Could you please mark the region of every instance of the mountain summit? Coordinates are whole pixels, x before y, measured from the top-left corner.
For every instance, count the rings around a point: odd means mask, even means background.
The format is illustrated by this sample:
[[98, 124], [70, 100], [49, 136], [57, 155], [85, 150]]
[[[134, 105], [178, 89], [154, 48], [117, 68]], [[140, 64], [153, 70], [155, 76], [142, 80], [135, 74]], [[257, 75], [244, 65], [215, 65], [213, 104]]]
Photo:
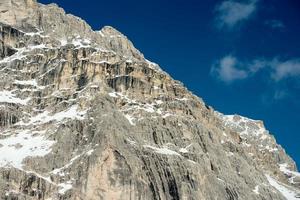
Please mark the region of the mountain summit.
[[183, 84], [173, 79], [156, 64], [147, 60], [123, 34], [108, 25], [99, 31], [94, 31], [82, 19], [66, 13], [55, 4], [43, 5], [33, 0], [2, 0], [0, 4], [0, 178], [0, 198], [6, 200], [78, 200], [119, 199], [166, 200], [170, 199], [207, 200], [223, 199], [234, 200], [279, 200], [299, 198], [300, 178], [295, 163], [276, 142], [273, 136], [267, 131], [262, 122], [237, 115], [225, 115], [216, 111], [186, 89]]

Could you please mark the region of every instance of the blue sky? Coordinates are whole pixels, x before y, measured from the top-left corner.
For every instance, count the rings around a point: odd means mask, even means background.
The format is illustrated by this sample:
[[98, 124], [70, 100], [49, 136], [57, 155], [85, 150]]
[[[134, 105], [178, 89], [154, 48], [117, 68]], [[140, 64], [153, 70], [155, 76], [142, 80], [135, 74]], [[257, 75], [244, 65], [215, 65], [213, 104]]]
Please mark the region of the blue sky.
[[129, 0], [100, 1], [96, 0], [70, 2], [69, 0], [40, 0], [41, 4], [55, 2], [67, 11], [84, 19], [97, 31], [106, 24], [114, 27], [126, 35], [144, 55], [148, 59], [157, 63], [174, 78], [181, 81], [192, 91], [217, 110], [227, 114], [237, 113], [255, 119], [260, 119], [264, 121], [266, 126], [291, 156], [300, 164], [300, 76], [300, 2], [296, 0], [247, 0], [243, 1], [225, 0], [221, 1], [207, 0], [153, 0], [149, 1]]

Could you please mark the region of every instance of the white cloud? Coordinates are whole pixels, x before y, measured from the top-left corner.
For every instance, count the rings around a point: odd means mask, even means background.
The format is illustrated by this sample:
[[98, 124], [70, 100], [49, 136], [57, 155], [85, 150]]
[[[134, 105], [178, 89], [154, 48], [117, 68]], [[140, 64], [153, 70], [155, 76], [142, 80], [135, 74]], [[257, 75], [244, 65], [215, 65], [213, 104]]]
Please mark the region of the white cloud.
[[281, 29], [285, 28], [285, 26], [282, 21], [278, 20], [269, 20], [265, 22], [266, 25], [271, 27], [272, 28], [277, 29]]
[[289, 78], [293, 78], [300, 77], [300, 59], [291, 59], [283, 61], [276, 58], [268, 60], [266, 59], [255, 59], [251, 61], [244, 62], [240, 61], [235, 57], [229, 55], [222, 58], [217, 64], [213, 65], [211, 69], [212, 75], [216, 75], [222, 81], [230, 83], [234, 81], [248, 78], [254, 75], [263, 70], [266, 70], [267, 74], [269, 74], [268, 78], [277, 82]]
[[[276, 101], [291, 97], [295, 94], [295, 87], [299, 94], [300, 86], [300, 58], [296, 59], [289, 59], [283, 60], [278, 58], [268, 59], [255, 59], [248, 61], [239, 60], [238, 58], [231, 55], [227, 55], [216, 62], [211, 68], [211, 75], [215, 78], [227, 84], [232, 84], [237, 81], [246, 79], [251, 78], [252, 81], [256, 81], [255, 77], [259, 75], [259, 83], [265, 83], [268, 89], [263, 93], [262, 98], [263, 102], [268, 103], [274, 100]], [[260, 80], [262, 78], [264, 80]]]
[[276, 62], [272, 64], [273, 71], [272, 74], [272, 78], [277, 81], [279, 81], [286, 78], [292, 77], [296, 77], [300, 76], [300, 59], [295, 59], [293, 60], [288, 60], [283, 62], [279, 61], [276, 61]]
[[274, 94], [274, 99], [277, 100], [283, 99], [287, 97], [288, 96], [288, 92], [284, 90], [276, 90]]
[[256, 59], [249, 63], [244, 63], [244, 65], [248, 65], [247, 66], [249, 73], [254, 74], [259, 71], [263, 69], [267, 66], [268, 66], [270, 62], [263, 59]]
[[217, 25], [219, 28], [228, 27], [226, 28], [231, 28], [243, 21], [249, 19], [250, 16], [256, 11], [257, 5], [258, 0], [251, 0], [247, 2], [239, 2], [231, 0], [226, 0], [219, 4], [216, 8], [217, 15], [216, 19], [217, 21]]
[[212, 74], [216, 74], [220, 80], [229, 83], [236, 80], [243, 79], [247, 78], [248, 75], [246, 71], [237, 68], [239, 64], [236, 58], [230, 55], [228, 55], [221, 59], [217, 64], [213, 66], [211, 70]]

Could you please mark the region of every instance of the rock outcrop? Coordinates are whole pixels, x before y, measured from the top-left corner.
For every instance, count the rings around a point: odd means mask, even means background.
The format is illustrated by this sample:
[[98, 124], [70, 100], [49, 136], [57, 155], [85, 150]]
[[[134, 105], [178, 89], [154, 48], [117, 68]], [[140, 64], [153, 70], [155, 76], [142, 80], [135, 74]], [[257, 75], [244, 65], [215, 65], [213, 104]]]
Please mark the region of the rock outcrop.
[[262, 122], [249, 119], [237, 115], [227, 116], [216, 111], [186, 89], [183, 84], [173, 79], [156, 64], [147, 60], [124, 35], [111, 27], [105, 27], [99, 31], [94, 31], [82, 20], [72, 15], [67, 14], [55, 4], [43, 5], [33, 0], [2, 0], [0, 4], [0, 158], [0, 198], [5, 200], [70, 199], [78, 200], [115, 199], [172, 200], [187, 199], [211, 199], [246, 200], [297, 199], [300, 185], [300, 177], [295, 164], [265, 128]]

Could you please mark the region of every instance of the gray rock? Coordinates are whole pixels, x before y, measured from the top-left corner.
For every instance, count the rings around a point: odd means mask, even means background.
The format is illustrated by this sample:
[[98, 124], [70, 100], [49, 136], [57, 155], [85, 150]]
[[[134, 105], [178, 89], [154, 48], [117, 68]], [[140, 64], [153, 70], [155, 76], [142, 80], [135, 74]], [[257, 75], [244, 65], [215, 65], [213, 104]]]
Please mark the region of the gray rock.
[[196, 199], [248, 199], [285, 199], [287, 190], [292, 197], [299, 193], [299, 175], [295, 163], [276, 142], [274, 138], [265, 128], [262, 122], [235, 115], [227, 116], [215, 111], [185, 88], [182, 83], [174, 80], [156, 64], [146, 60], [143, 56], [124, 35], [111, 27], [105, 27], [98, 31], [94, 31], [82, 20], [65, 12], [55, 4], [43, 5], [31, 0], [1, 0], [0, 7], [0, 155], [0, 199], [46, 199], [85, 199], [89, 200], [98, 199]]

